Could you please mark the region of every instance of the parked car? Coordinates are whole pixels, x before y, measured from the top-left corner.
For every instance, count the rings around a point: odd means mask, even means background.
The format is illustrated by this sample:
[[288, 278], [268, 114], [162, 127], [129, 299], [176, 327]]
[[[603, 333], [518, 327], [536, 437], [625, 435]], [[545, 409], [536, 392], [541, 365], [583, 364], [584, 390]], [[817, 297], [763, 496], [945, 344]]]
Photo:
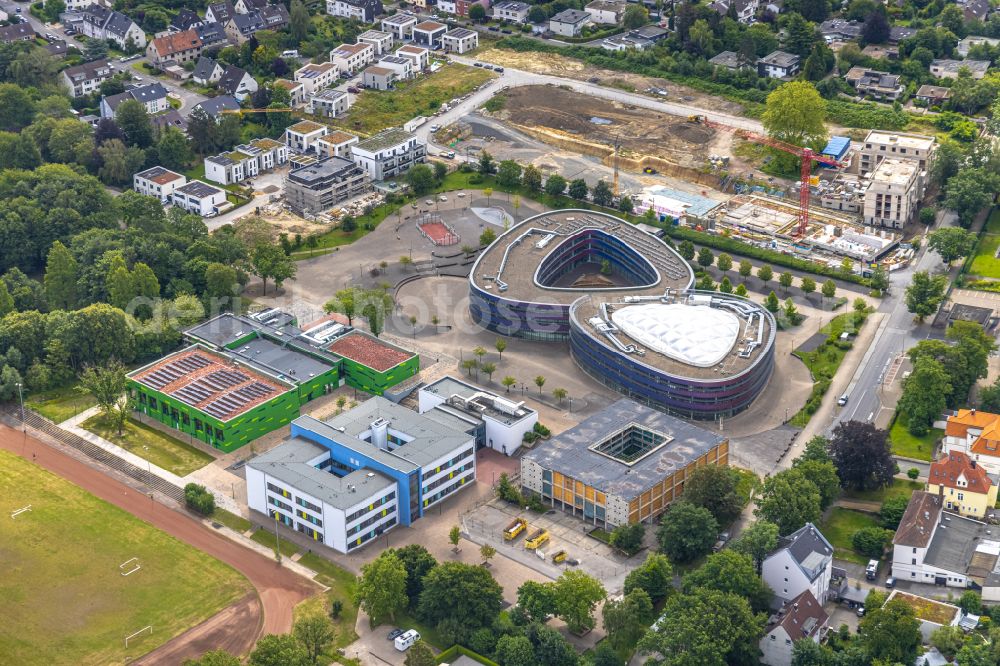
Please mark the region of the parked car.
[[387, 638], [388, 640], [392, 641], [399, 636], [400, 636], [405, 632], [400, 628], [394, 628], [388, 633]]
[[349, 86], [347, 89], [349, 93], [358, 94], [360, 91], [360, 89], [354, 86]]
[[862, 605], [857, 608], [856, 613], [859, 618], [863, 617], [865, 614], [865, 607]]
[[849, 397], [847, 393], [844, 393], [838, 398], [837, 403], [840, 406], [844, 406], [848, 403]]
[[894, 588], [896, 583], [896, 580], [894, 576], [890, 576], [886, 578], [885, 585], [886, 588]]
[[430, 131], [435, 132], [439, 131], [441, 129], [441, 125], [438, 124], [434, 124], [430, 126]]
[[501, 66], [494, 66], [494, 70], [500, 73], [502, 73], [504, 72], [504, 68]]
[[443, 195], [440, 195], [439, 197], [439, 201], [443, 202], [447, 202], [448, 200], [447, 196]]
[[473, 66], [475, 67], [479, 67], [479, 68], [483, 67], [483, 64], [479, 62], [475, 62]]
[[868, 561], [865, 571], [867, 580], [876, 580], [878, 573], [879, 561], [874, 559]]

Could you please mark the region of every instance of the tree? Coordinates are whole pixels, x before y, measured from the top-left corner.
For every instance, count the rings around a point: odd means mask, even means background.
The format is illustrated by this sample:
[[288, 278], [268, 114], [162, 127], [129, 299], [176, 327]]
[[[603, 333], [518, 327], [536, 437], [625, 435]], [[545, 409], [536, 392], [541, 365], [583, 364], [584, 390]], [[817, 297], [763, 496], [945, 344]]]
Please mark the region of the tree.
[[724, 276], [722, 280], [719, 285], [719, 291], [723, 293], [729, 294], [733, 293], [733, 287], [731, 282], [728, 276]]
[[763, 304], [768, 311], [775, 313], [780, 309], [780, 303], [778, 298], [774, 291], [771, 291], [765, 299]]
[[852, 545], [855, 551], [867, 557], [877, 559], [881, 559], [888, 544], [891, 543], [893, 532], [879, 527], [870, 526], [856, 530], [852, 536]]
[[[961, 627], [957, 626], [941, 626], [932, 633], [930, 639], [930, 644], [941, 652], [948, 659], [954, 659], [955, 656], [965, 643], [965, 633]], [[962, 664], [967, 663], [963, 661]]]
[[744, 279], [748, 278], [751, 274], [753, 269], [752, 265], [749, 261], [745, 260], [741, 260], [739, 264], [738, 271], [739, 275]]
[[321, 654], [333, 643], [335, 636], [333, 625], [327, 617], [321, 614], [317, 614], [304, 617], [296, 621], [293, 626], [292, 633], [296, 640], [305, 648], [310, 662], [316, 665]]
[[719, 524], [727, 524], [736, 518], [742, 510], [744, 502], [737, 491], [740, 476], [735, 470], [725, 466], [705, 465], [697, 467], [689, 475], [684, 487], [683, 498], [694, 505], [708, 509]]
[[503, 666], [534, 666], [535, 662], [534, 648], [530, 640], [526, 636], [512, 635], [503, 635], [496, 643], [496, 656], [499, 663]]
[[[481, 5], [477, 4], [469, 7], [469, 19], [478, 23], [482, 23], [486, 20], [487, 16], [485, 8]], [[478, 10], [474, 8], [478, 6]]]
[[184, 493], [186, 507], [203, 516], [209, 516], [215, 511], [215, 499], [211, 492], [204, 486], [196, 483], [187, 483], [183, 489]]
[[889, 275], [887, 270], [880, 264], [873, 268], [869, 279], [872, 288], [880, 292], [885, 292], [889, 287]]
[[733, 267], [733, 261], [731, 256], [727, 253], [720, 253], [716, 260], [716, 265], [719, 270], [724, 273], [728, 272]]
[[589, 189], [583, 179], [576, 179], [569, 183], [568, 190], [568, 194], [571, 198], [579, 200], [586, 200], [588, 195]]
[[558, 401], [559, 405], [562, 405], [564, 401], [569, 395], [567, 390], [560, 387], [558, 387], [552, 390], [552, 394]]
[[646, 662], [659, 666], [687, 666], [695, 663], [701, 666], [725, 666], [754, 664], [758, 662], [758, 641], [763, 631], [766, 616], [754, 614], [746, 600], [732, 594], [699, 587], [691, 594], [675, 595], [667, 603], [655, 630], [649, 631], [639, 643], [640, 651], [661, 655]]
[[580, 570], [571, 569], [566, 571], [555, 581], [553, 592], [557, 616], [567, 623], [569, 631], [579, 634], [592, 629], [595, 624], [593, 613], [597, 604], [606, 598], [606, 591], [599, 581]]
[[481, 152], [478, 164], [478, 172], [482, 175], [489, 175], [495, 173], [497, 169], [495, 162], [491, 154], [485, 150]]
[[629, 5], [625, 11], [623, 18], [623, 27], [627, 29], [635, 29], [646, 25], [649, 21], [649, 15], [647, 10], [640, 5]]
[[84, 369], [80, 376], [79, 390], [89, 394], [93, 397], [106, 423], [117, 431], [118, 435], [122, 436], [123, 428], [131, 410], [131, 404], [127, 392], [126, 369], [122, 363], [113, 359], [103, 366], [90, 366]]
[[888, 664], [899, 663], [911, 664], [915, 661], [921, 641], [920, 623], [915, 617], [913, 608], [901, 599], [893, 599], [880, 608], [874, 608], [868, 611], [859, 623], [859, 632], [860, 641], [872, 661], [881, 661]]
[[947, 194], [944, 203], [945, 207], [957, 213], [960, 225], [965, 228], [970, 227], [975, 216], [983, 209], [991, 204], [995, 193], [1000, 187], [1000, 176], [983, 168], [963, 168], [948, 180], [946, 187]]
[[100, 145], [97, 149], [101, 164], [97, 174], [102, 182], [111, 185], [119, 185], [129, 182], [133, 172], [129, 169], [138, 169], [145, 160], [144, 152], [136, 147], [128, 147], [121, 141], [117, 139], [111, 139]]
[[769, 136], [796, 145], [802, 146], [826, 139], [826, 129], [824, 124], [825, 110], [825, 102], [810, 82], [794, 81], [783, 84], [768, 95], [762, 121], [765, 129]]
[[442, 162], [434, 162], [433, 167], [434, 177], [436, 182], [442, 183], [447, 175], [448, 171], [447, 165]]
[[506, 392], [509, 393], [512, 386], [516, 385], [517, 381], [515, 377], [507, 375], [501, 380], [501, 384], [506, 388]]
[[760, 280], [766, 285], [773, 277], [773, 271], [772, 267], [768, 264], [763, 264], [758, 270], [757, 275]]
[[263, 243], [256, 246], [251, 255], [250, 264], [252, 270], [262, 281], [262, 293], [266, 294], [267, 279], [271, 277], [279, 290], [283, 282], [287, 279], [296, 277], [297, 265], [279, 246]]
[[411, 544], [392, 551], [403, 565], [406, 573], [405, 593], [409, 600], [410, 609], [416, 609], [420, 594], [423, 589], [423, 580], [427, 573], [437, 565], [435, 558], [428, 552], [426, 548], [418, 544]]
[[763, 561], [777, 546], [779, 534], [779, 529], [777, 525], [765, 520], [757, 520], [745, 529], [730, 545], [730, 550], [746, 554], [752, 558], [756, 570], [759, 575]]
[[710, 267], [714, 262], [715, 258], [710, 249], [708, 248], [703, 248], [699, 250], [697, 257], [697, 262], [701, 267], [706, 268]]
[[500, 612], [502, 605], [502, 588], [484, 567], [455, 562], [447, 562], [434, 567], [425, 577], [418, 608], [421, 616], [431, 623], [437, 624], [449, 619], [459, 622], [469, 631], [490, 625]]
[[932, 276], [926, 271], [918, 271], [913, 274], [910, 285], [906, 289], [905, 298], [908, 311], [914, 314], [917, 321], [922, 323], [927, 316], [934, 314], [943, 299], [948, 280], [947, 275], [936, 275]]
[[507, 343], [505, 339], [497, 337], [495, 341], [494, 346], [499, 356], [500, 360], [502, 360], [502, 354], [507, 347]]
[[919, 437], [926, 434], [933, 423], [947, 407], [947, 398], [952, 392], [950, 377], [940, 362], [931, 358], [920, 357], [914, 364], [911, 374], [903, 382], [903, 392], [898, 403], [898, 409], [907, 415], [907, 427], [910, 433]]
[[835, 283], [832, 279], [828, 279], [822, 284], [821, 291], [824, 297], [832, 299], [836, 294], [837, 287]]
[[47, 301], [51, 308], [69, 310], [74, 309], [77, 304], [77, 284], [79, 268], [75, 257], [61, 241], [56, 240], [52, 245], [48, 253], [44, 281]]
[[408, 600], [406, 595], [407, 585], [407, 570], [395, 552], [391, 551], [382, 552], [376, 559], [362, 567], [354, 600], [364, 612], [368, 615], [373, 626], [380, 624], [386, 619], [394, 620], [396, 612], [406, 608]]
[[496, 555], [496, 549], [492, 546], [488, 544], [483, 544], [480, 549], [480, 553], [484, 561], [484, 565], [488, 566], [490, 559]]
[[561, 176], [557, 174], [553, 174], [548, 177], [545, 184], [545, 192], [551, 196], [561, 196], [566, 191], [567, 185], [567, 181]]
[[610, 545], [624, 552], [630, 556], [636, 553], [641, 549], [643, 540], [645, 533], [645, 527], [640, 523], [618, 525], [612, 531], [608, 541]]
[[831, 460], [828, 459], [824, 461], [814, 460], [804, 461], [793, 466], [815, 485], [820, 494], [820, 508], [825, 511], [836, 500], [840, 493], [840, 484], [836, 469]]
[[183, 661], [183, 666], [241, 666], [242, 663], [240, 659], [222, 649], [211, 651], [203, 654], [197, 659], [191, 659]]
[[307, 650], [290, 634], [279, 635], [269, 634], [259, 640], [249, 658], [249, 666], [309, 666], [313, 663], [310, 659]]
[[817, 287], [815, 280], [807, 276], [801, 277], [800, 287], [803, 292], [807, 294], [813, 293]]
[[538, 387], [540, 396], [542, 393], [542, 389], [547, 379], [543, 376], [539, 375], [534, 378], [534, 384]]
[[10, 293], [5, 281], [0, 280], [0, 319], [15, 310], [15, 305], [14, 300]]
[[521, 179], [521, 182], [525, 189], [530, 193], [536, 193], [542, 190], [542, 179], [540, 171], [533, 165], [529, 164], [524, 167]]
[[348, 318], [349, 325], [353, 325], [353, 319], [358, 312], [358, 306], [359, 302], [363, 297], [361, 291], [353, 286], [336, 292], [333, 298], [324, 305], [325, 312], [338, 312]]
[[115, 121], [124, 133], [128, 145], [143, 148], [149, 147], [152, 143], [153, 136], [152, 125], [145, 107], [140, 101], [129, 99], [122, 102], [115, 111]]
[[765, 480], [755, 514], [759, 518], [772, 522], [778, 526], [781, 535], [790, 534], [809, 522], [817, 522], [821, 514], [821, 498], [818, 488], [797, 467], [780, 472]]
[[682, 588], [685, 593], [690, 593], [697, 588], [706, 588], [734, 594], [746, 599], [755, 612], [763, 612], [768, 609], [772, 594], [755, 569], [754, 562], [749, 555], [729, 549], [725, 549], [719, 552], [711, 554], [703, 565], [687, 574], [683, 579]]
[[422, 195], [432, 190], [435, 185], [435, 179], [431, 167], [425, 164], [416, 164], [407, 171], [405, 176], [406, 182], [415, 194]]
[[460, 529], [457, 525], [453, 525], [449, 532], [448, 539], [453, 547], [453, 552], [458, 552], [458, 547], [461, 537], [461, 533]]
[[522, 171], [522, 167], [516, 162], [512, 160], [505, 160], [500, 162], [497, 177], [497, 183], [501, 186], [508, 189], [514, 188], [520, 185]]
[[974, 248], [976, 241], [976, 235], [964, 229], [956, 227], [944, 227], [931, 232], [928, 237], [928, 246], [940, 255], [942, 261], [949, 267], [954, 260], [967, 256]]
[[878, 429], [872, 424], [855, 421], [849, 421], [838, 424], [833, 433], [830, 446], [830, 452], [843, 487], [858, 490], [870, 490], [890, 484], [896, 469], [886, 431]]
[[480, 368], [484, 374], [486, 374], [491, 381], [492, 374], [497, 370], [496, 363], [488, 362], [482, 364]]
[[18, 85], [10, 83], [0, 83], [0, 129], [8, 131], [18, 131], [31, 123], [35, 112], [34, 103], [25, 90]]
[[876, 9], [868, 14], [862, 27], [862, 39], [865, 44], [882, 44], [889, 40], [890, 32], [890, 25], [883, 6], [878, 6]]
[[672, 561], [682, 563], [692, 561], [708, 552], [717, 539], [719, 525], [709, 510], [681, 499], [673, 504], [662, 518], [657, 533], [657, 538], [660, 548]]
[[646, 624], [652, 619], [653, 611], [653, 605], [647, 593], [641, 589], [635, 589], [620, 599], [607, 601], [602, 610], [602, 619], [604, 628], [608, 635], [608, 640], [614, 648], [622, 652], [634, 648], [645, 632]]
[[678, 245], [677, 249], [682, 258], [690, 262], [695, 256], [696, 251], [694, 245], [689, 240], [684, 240]]
[[174, 127], [168, 126], [161, 133], [156, 145], [156, 153], [160, 165], [172, 170], [183, 170], [193, 158], [192, 152], [188, 140], [181, 131]]
[[496, 240], [496, 232], [491, 228], [487, 227], [481, 234], [479, 238], [479, 242], [481, 247], [485, 247], [489, 245]]
[[607, 207], [611, 205], [614, 195], [609, 185], [603, 180], [599, 180], [593, 189], [592, 198], [595, 204]]
[[668, 558], [659, 553], [649, 552], [643, 564], [629, 572], [624, 581], [624, 593], [629, 594], [632, 590], [641, 589], [645, 591], [653, 602], [657, 603], [666, 597], [673, 590], [672, 583], [672, 567]]
[[537, 622], [545, 622], [556, 613], [556, 607], [554, 583], [539, 583], [535, 581], [526, 581], [517, 589], [517, 606], [526, 613], [531, 620]]
[[827, 55], [830, 51], [829, 47], [824, 43], [816, 43], [811, 50], [802, 67], [802, 75], [808, 81], [814, 82], [821, 81], [831, 69], [832, 65], [832, 59], [828, 60]]
[[289, 32], [292, 39], [296, 43], [300, 43], [306, 40], [311, 22], [308, 10], [301, 0], [292, 0], [289, 7]]

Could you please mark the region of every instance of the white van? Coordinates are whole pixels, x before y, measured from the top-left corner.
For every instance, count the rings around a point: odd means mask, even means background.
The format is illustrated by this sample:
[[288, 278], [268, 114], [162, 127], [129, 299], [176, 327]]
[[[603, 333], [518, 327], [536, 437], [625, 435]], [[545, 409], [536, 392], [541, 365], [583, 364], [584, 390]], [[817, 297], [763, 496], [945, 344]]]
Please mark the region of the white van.
[[394, 639], [394, 644], [396, 649], [401, 652], [404, 652], [412, 646], [416, 641], [420, 639], [420, 634], [415, 630], [410, 629]]
[[296, 48], [291, 50], [286, 50], [282, 52], [282, 57], [290, 57], [295, 58], [299, 57], [299, 52]]

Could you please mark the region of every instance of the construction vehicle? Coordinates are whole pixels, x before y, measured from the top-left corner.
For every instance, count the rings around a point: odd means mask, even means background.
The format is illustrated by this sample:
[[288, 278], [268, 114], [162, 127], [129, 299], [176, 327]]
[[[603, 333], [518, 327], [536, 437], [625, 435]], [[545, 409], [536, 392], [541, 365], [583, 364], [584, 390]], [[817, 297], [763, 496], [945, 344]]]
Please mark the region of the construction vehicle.
[[525, 541], [525, 549], [532, 550], [536, 549], [549, 540], [550, 536], [547, 530], [540, 528], [528, 537]]
[[816, 153], [810, 147], [802, 147], [743, 129], [734, 127], [710, 120], [702, 115], [688, 116], [688, 122], [700, 124], [716, 129], [732, 132], [742, 139], [779, 150], [799, 157], [801, 161], [800, 175], [798, 224], [793, 235], [800, 237], [806, 235], [809, 218], [811, 174], [813, 160], [831, 167], [847, 168], [849, 164], [841, 162], [828, 156]]
[[527, 528], [527, 521], [522, 518], [517, 518], [510, 523], [504, 531], [504, 539], [509, 541], [515, 538]]
[[558, 550], [552, 557], [552, 562], [556, 564], [562, 563], [567, 559], [568, 555], [567, 551], [563, 550]]

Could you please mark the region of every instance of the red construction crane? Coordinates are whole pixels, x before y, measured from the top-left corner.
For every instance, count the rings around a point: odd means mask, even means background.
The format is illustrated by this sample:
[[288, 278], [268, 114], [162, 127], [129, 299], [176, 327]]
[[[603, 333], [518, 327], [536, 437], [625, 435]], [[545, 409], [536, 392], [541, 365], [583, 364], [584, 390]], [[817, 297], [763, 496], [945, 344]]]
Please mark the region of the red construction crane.
[[816, 153], [808, 147], [802, 147], [743, 129], [712, 121], [701, 115], [695, 115], [688, 118], [689, 122], [698, 123], [716, 129], [732, 132], [745, 140], [777, 149], [798, 156], [801, 161], [800, 201], [799, 208], [798, 223], [794, 236], [805, 236], [809, 219], [811, 164], [815, 161], [829, 166], [840, 167], [850, 166], [826, 155]]

